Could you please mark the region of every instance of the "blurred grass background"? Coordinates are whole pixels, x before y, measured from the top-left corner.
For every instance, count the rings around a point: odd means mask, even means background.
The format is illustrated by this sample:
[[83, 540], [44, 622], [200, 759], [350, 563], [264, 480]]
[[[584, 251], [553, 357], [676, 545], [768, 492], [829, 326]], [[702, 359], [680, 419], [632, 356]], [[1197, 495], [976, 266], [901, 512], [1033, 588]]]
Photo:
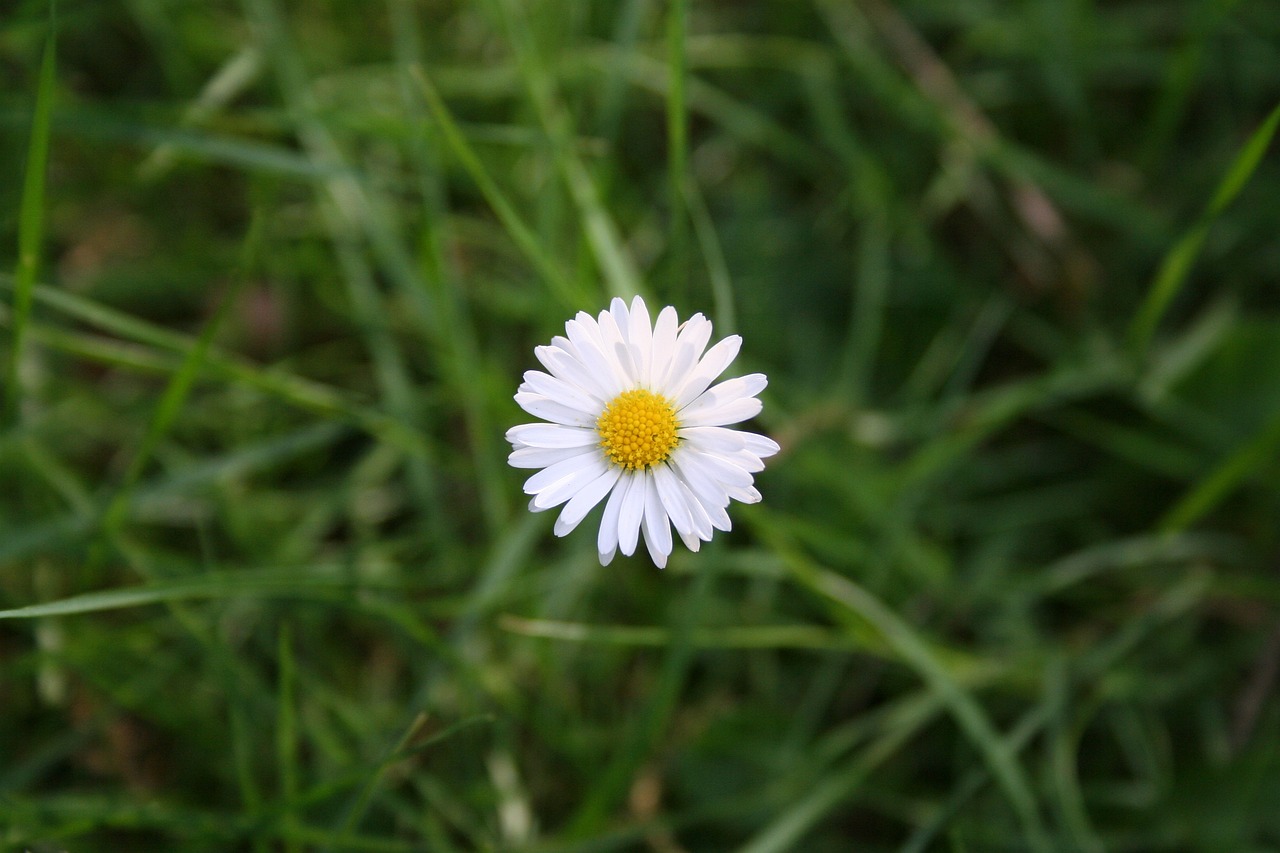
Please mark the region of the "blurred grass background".
[[[1026, 851], [1280, 851], [1280, 299], [1280, 166], [1271, 143], [1280, 114], [1280, 7], [1228, 0], [904, 0], [475, 0], [77, 1], [9, 0], [0, 16], [0, 484], [0, 847], [18, 850]], [[533, 354], [573, 313], [637, 291], [746, 338], [738, 368], [770, 375], [760, 425], [785, 448], [758, 480], [765, 502], [734, 509], [735, 530], [659, 573], [642, 556], [598, 567], [590, 527], [554, 540], [551, 515], [529, 515], [501, 433], [524, 418], [510, 398]]]

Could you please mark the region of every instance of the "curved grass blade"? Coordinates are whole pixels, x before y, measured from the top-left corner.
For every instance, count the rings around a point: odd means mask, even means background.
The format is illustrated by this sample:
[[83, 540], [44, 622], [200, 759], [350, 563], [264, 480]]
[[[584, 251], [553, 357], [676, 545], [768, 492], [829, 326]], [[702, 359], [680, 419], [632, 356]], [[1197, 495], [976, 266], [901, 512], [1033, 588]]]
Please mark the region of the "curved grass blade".
[[550, 144], [553, 158], [578, 211], [585, 236], [611, 295], [627, 298], [644, 293], [639, 273], [625, 246], [616, 223], [606, 208], [595, 180], [574, 149], [573, 129], [564, 106], [556, 97], [554, 83], [540, 56], [522, 7], [507, 0], [500, 0], [495, 5], [502, 18], [518, 59], [528, 97]]
[[1240, 484], [1264, 471], [1272, 464], [1280, 447], [1280, 417], [1275, 417], [1259, 434], [1232, 454], [1188, 492], [1161, 520], [1158, 526], [1163, 533], [1175, 533], [1183, 530], [1205, 515], [1229, 496]]
[[543, 277], [551, 292], [564, 306], [575, 309], [585, 301], [578, 288], [561, 270], [558, 265], [544, 249], [538, 237], [525, 222], [463, 135], [451, 113], [422, 67], [418, 66], [411, 70], [432, 115], [451, 151], [473, 180], [512, 239]]
[[50, 140], [50, 127], [56, 68], [56, 3], [50, 3], [49, 31], [43, 52], [18, 220], [18, 261], [15, 273], [14, 297], [9, 361], [4, 383], [4, 398], [0, 413], [0, 423], [16, 422], [21, 393], [20, 374], [25, 334], [31, 310], [44, 231], [44, 199]]
[[986, 764], [1020, 821], [1028, 848], [1036, 853], [1049, 853], [1052, 847], [1042, 821], [1030, 781], [1016, 757], [971, 692], [957, 680], [914, 627], [900, 617], [888, 606], [858, 584], [812, 563], [763, 525], [757, 525], [757, 531], [774, 542], [774, 549], [788, 564], [796, 581], [805, 588], [838, 606], [840, 616], [852, 624], [869, 624], [884, 640], [895, 655], [915, 672], [939, 698]]
[[1184, 283], [1196, 259], [1213, 223], [1246, 185], [1264, 156], [1280, 123], [1280, 105], [1276, 106], [1241, 149], [1220, 183], [1210, 203], [1197, 223], [1175, 243], [1166, 255], [1152, 284], [1130, 327], [1129, 342], [1134, 352], [1140, 353], [1146, 350], [1159, 322]]
[[0, 620], [20, 620], [56, 616], [68, 616], [139, 607], [159, 603], [190, 600], [247, 597], [306, 597], [341, 598], [353, 584], [352, 578], [340, 571], [318, 571], [322, 568], [335, 569], [340, 567], [311, 567], [301, 569], [276, 569], [211, 573], [194, 578], [150, 582], [142, 585], [85, 593], [54, 601], [0, 611]]

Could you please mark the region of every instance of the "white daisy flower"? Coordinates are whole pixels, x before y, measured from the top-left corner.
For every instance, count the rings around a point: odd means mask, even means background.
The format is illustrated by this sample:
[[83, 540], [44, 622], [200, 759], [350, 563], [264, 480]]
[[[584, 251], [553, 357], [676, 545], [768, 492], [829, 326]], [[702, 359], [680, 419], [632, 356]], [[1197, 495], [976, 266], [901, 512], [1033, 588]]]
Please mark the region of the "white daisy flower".
[[757, 415], [763, 406], [756, 396], [767, 386], [766, 376], [756, 373], [711, 385], [736, 357], [742, 340], [735, 334], [706, 349], [713, 325], [700, 312], [679, 325], [674, 307], [664, 307], [653, 324], [644, 301], [637, 295], [629, 307], [617, 297], [596, 319], [582, 311], [565, 325], [567, 337], [554, 336], [550, 346], [536, 347], [535, 356], [549, 372], [527, 371], [514, 399], [527, 412], [547, 422], [516, 425], [505, 434], [513, 449], [508, 461], [515, 468], [541, 469], [523, 485], [535, 512], [563, 506], [553, 531], [565, 537], [607, 495], [597, 543], [601, 565], [608, 565], [618, 550], [633, 555], [641, 533], [655, 565], [664, 567], [673, 547], [671, 527], [693, 552], [716, 531], [732, 528], [726, 509], [732, 499], [752, 504], [762, 497], [753, 485], [753, 474], [764, 469], [762, 459], [777, 453], [779, 446], [767, 436], [726, 428]]

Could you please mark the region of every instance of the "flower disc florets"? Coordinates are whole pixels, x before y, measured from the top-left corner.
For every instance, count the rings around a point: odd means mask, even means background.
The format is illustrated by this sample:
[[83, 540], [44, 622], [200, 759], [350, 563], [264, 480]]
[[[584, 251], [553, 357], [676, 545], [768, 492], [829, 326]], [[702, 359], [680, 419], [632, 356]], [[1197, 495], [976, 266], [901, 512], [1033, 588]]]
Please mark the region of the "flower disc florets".
[[645, 469], [666, 460], [677, 443], [678, 423], [674, 408], [666, 398], [644, 389], [636, 389], [621, 393], [607, 404], [596, 425], [601, 438], [600, 445], [608, 458], [627, 470]]

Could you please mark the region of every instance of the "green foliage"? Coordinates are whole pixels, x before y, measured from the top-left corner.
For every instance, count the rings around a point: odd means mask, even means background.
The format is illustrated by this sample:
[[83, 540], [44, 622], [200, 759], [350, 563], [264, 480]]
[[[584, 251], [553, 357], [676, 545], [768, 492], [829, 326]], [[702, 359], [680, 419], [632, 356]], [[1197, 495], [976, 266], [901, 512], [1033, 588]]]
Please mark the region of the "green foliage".
[[[61, 4], [24, 0], [0, 18], [0, 377], [0, 848], [44, 850], [818, 851], [1259, 851], [1280, 848], [1280, 462], [1279, 192], [1280, 10], [1266, 3], [1148, 0], [1127, 3], [558, 0]], [[591, 524], [556, 540], [549, 515], [528, 514], [502, 433], [524, 417], [510, 399], [533, 354], [573, 314], [635, 292], [744, 335], [741, 367], [770, 375], [760, 426], [784, 447], [758, 479], [764, 502], [732, 508], [735, 530], [658, 572], [641, 556], [598, 567]]]

